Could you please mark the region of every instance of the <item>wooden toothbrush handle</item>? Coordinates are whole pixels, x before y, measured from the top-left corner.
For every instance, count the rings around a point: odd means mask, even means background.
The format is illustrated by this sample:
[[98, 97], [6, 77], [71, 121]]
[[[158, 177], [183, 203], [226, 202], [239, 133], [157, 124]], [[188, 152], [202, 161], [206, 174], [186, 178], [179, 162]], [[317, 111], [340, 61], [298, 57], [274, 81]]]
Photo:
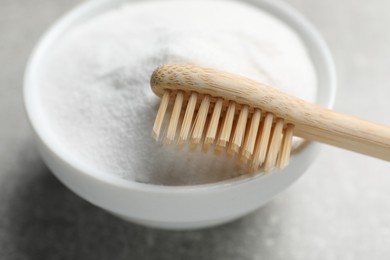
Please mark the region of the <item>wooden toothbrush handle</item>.
[[226, 101], [230, 100], [242, 105], [259, 108], [284, 119], [286, 123], [290, 123], [295, 125], [294, 135], [302, 137], [310, 140], [317, 141], [390, 161], [390, 127], [371, 122], [323, 108], [287, 94], [277, 89], [238, 75], [209, 68], [203, 68], [186, 64], [167, 64], [161, 66], [154, 71], [151, 80], [152, 90], [161, 97], [166, 89], [173, 91], [181, 90], [187, 92], [194, 91], [201, 94], [207, 94], [213, 97], [221, 97]]
[[371, 156], [390, 161], [390, 127], [372, 122], [324, 108], [311, 104], [307, 104], [305, 113], [302, 110], [302, 118], [295, 125], [294, 135], [307, 139], [317, 141], [342, 148]]

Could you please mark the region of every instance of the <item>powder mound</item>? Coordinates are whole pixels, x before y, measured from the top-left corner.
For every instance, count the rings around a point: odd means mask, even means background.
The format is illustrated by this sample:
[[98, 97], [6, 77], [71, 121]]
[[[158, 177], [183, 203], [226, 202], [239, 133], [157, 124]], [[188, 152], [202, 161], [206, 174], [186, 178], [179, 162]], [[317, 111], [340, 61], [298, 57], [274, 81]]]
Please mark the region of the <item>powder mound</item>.
[[163, 185], [185, 185], [210, 183], [225, 180], [241, 174], [239, 168], [225, 158], [207, 154], [182, 151], [156, 143], [150, 135], [159, 100], [150, 90], [149, 82], [152, 71], [162, 63], [189, 63], [233, 72], [276, 87], [309, 101], [315, 101], [317, 81], [314, 68], [303, 43], [292, 29], [274, 17], [249, 5], [230, 1], [189, 1], [169, 0], [142, 2], [119, 6], [75, 27], [62, 37], [55, 48], [51, 52], [42, 75], [41, 104], [51, 134], [71, 155], [84, 164], [106, 174], [110, 174], [133, 181]]

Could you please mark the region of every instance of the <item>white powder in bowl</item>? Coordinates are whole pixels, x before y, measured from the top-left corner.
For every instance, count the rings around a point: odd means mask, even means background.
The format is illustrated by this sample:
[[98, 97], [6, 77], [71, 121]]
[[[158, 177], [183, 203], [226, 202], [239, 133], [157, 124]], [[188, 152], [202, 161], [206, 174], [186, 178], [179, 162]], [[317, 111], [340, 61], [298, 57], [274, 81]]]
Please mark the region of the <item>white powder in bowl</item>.
[[165, 185], [182, 185], [211, 183], [231, 178], [240, 173], [234, 163], [223, 157], [218, 157], [213, 154], [191, 153], [184, 151], [178, 152], [173, 148], [155, 142], [150, 135], [159, 100], [150, 90], [149, 82], [152, 71], [159, 65], [165, 63], [189, 63], [206, 67], [212, 67], [243, 75], [278, 88], [309, 101], [315, 101], [317, 82], [315, 70], [302, 42], [293, 30], [276, 18], [251, 6], [229, 1], [190, 1], [168, 0], [124, 4], [78, 26], [66, 33], [51, 52], [42, 75], [41, 104], [50, 131], [57, 141], [76, 159], [93, 167], [98, 171], [134, 181]]

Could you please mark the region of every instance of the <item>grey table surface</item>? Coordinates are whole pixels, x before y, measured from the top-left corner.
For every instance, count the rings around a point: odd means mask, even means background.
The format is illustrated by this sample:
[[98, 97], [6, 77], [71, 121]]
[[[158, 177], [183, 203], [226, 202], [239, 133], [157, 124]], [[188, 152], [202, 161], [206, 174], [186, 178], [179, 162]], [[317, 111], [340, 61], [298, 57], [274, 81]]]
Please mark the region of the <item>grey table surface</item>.
[[[23, 71], [30, 52], [39, 37], [56, 18], [81, 1], [75, 0], [0, 0], [0, 214], [0, 259], [266, 259], [390, 259], [390, 163], [326, 146], [306, 174], [293, 186], [257, 212], [229, 224], [205, 230], [176, 232], [151, 229], [124, 222], [86, 202], [64, 187], [45, 166], [35, 148], [32, 133], [24, 113], [22, 98]], [[336, 105], [337, 110], [387, 124], [390, 124], [390, 0], [326, 0], [288, 0], [291, 4], [307, 16], [323, 35], [330, 47], [337, 66], [339, 87]]]

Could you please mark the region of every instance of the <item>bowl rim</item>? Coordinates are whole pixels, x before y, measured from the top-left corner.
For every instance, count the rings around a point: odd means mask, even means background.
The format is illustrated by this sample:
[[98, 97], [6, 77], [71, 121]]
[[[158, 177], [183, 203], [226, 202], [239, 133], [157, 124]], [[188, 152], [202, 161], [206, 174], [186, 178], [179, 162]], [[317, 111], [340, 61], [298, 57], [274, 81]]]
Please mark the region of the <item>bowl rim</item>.
[[[47, 132], [40, 122], [39, 113], [35, 113], [35, 103], [32, 92], [35, 84], [36, 72], [46, 52], [55, 40], [59, 38], [76, 21], [80, 21], [88, 13], [97, 8], [104, 8], [112, 0], [90, 0], [86, 2], [76, 6], [61, 17], [44, 33], [34, 48], [28, 60], [24, 75], [23, 97], [25, 112], [36, 137], [58, 158], [79, 173], [100, 181], [106, 184], [128, 189], [150, 192], [163, 193], [184, 193], [205, 190], [212, 190], [236, 186], [261, 178], [267, 178], [272, 175], [267, 175], [257, 174], [252, 176], [244, 175], [221, 181], [203, 184], [175, 186], [169, 186], [135, 182], [117, 176], [108, 174], [87, 165], [77, 160], [66, 152], [55, 142], [50, 142]], [[291, 6], [279, 0], [257, 0], [262, 4], [281, 13], [289, 19], [295, 22], [306, 35], [316, 46], [323, 62], [326, 70], [325, 74], [328, 81], [329, 98], [326, 102], [325, 106], [331, 108], [334, 103], [336, 92], [336, 75], [335, 66], [330, 52], [323, 38], [310, 22], [307, 19]], [[307, 40], [303, 39], [302, 33], [292, 26], [288, 26], [292, 29], [300, 36], [303, 42], [307, 45]], [[274, 13], [265, 10], [270, 14], [285, 23], [287, 22]], [[117, 0], [116, 3], [123, 3], [123, 0]], [[314, 145], [313, 143], [307, 143], [308, 147]], [[251, 3], [250, 0], [245, 2]]]

